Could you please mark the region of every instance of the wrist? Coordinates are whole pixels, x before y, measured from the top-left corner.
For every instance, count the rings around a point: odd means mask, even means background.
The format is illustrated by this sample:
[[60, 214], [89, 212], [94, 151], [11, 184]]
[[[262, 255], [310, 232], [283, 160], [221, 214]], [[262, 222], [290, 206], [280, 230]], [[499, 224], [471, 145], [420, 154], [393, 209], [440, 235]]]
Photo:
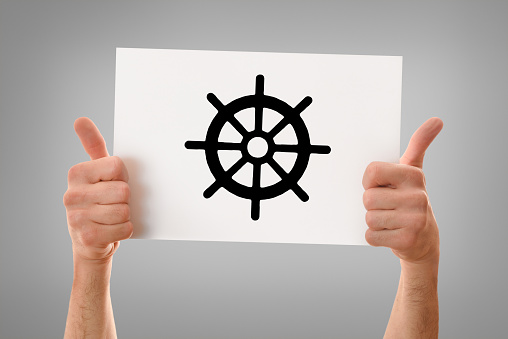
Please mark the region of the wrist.
[[112, 256], [106, 260], [95, 260], [85, 259], [75, 254], [73, 262], [74, 270], [74, 283], [89, 283], [92, 281], [99, 282], [100, 285], [109, 286], [110, 276], [111, 278], [112, 260]]
[[438, 275], [439, 259], [437, 259], [421, 262], [408, 262], [404, 260], [400, 259], [401, 269], [401, 286], [405, 292], [403, 293], [409, 296], [417, 297], [419, 295], [424, 295], [428, 296], [437, 294], [438, 280]]
[[424, 276], [430, 278], [437, 278], [439, 265], [439, 251], [437, 251], [423, 260], [415, 261], [408, 261], [400, 258], [401, 271], [403, 275], [410, 276]]
[[81, 247], [73, 245], [74, 279], [82, 277], [91, 274], [109, 279], [111, 273], [112, 261], [114, 254], [119, 245], [119, 242], [115, 242], [99, 253], [96, 253], [92, 251], [80, 251]]

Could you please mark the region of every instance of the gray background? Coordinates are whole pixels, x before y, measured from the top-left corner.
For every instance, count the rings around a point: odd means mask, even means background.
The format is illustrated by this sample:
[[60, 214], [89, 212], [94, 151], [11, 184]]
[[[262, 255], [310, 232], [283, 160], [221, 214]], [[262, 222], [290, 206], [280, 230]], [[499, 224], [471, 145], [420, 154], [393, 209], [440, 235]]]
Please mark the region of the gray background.
[[[0, 338], [54, 338], [63, 336], [72, 278], [72, 254], [62, 199], [70, 166], [88, 159], [72, 129], [75, 118], [88, 115], [100, 128], [112, 152], [113, 128], [115, 47], [131, 47], [390, 55], [404, 55], [401, 150], [405, 148], [413, 131], [431, 115], [443, 118], [445, 129], [428, 151], [425, 166], [429, 192], [441, 232], [440, 292], [441, 338], [505, 338], [507, 334], [508, 281], [505, 246], [508, 233], [506, 218], [508, 160], [506, 155], [508, 92], [508, 1], [254, 1], [11, 1], [0, 1], [0, 167], [1, 208], [0, 249]], [[399, 278], [399, 263], [389, 249], [366, 247], [125, 240], [113, 260], [112, 295], [119, 337], [127, 338], [381, 338], [388, 319]]]

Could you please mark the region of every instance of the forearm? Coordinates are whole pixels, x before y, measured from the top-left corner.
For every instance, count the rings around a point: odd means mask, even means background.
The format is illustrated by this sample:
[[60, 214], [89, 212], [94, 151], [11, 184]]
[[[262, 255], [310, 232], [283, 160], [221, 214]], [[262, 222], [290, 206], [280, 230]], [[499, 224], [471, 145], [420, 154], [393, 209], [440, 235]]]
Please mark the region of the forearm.
[[110, 293], [111, 260], [99, 265], [89, 263], [81, 261], [75, 259], [74, 266], [74, 278], [70, 300], [65, 332], [65, 338], [117, 338]]
[[439, 326], [439, 314], [437, 284], [438, 280], [438, 259], [431, 263], [421, 264], [408, 263], [401, 259], [401, 273], [399, 285], [392, 311], [385, 334], [384, 339], [405, 338], [405, 339], [418, 338], [438, 338]]

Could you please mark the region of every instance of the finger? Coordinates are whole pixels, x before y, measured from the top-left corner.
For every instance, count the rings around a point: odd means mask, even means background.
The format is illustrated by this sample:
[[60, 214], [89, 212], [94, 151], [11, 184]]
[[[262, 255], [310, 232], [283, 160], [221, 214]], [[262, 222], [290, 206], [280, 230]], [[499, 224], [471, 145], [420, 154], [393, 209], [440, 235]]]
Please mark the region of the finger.
[[422, 224], [425, 220], [420, 213], [414, 212], [404, 211], [404, 212], [393, 210], [370, 210], [366, 212], [365, 220], [367, 224], [370, 229], [377, 231], [386, 229], [391, 230], [405, 228], [420, 229]]
[[412, 186], [424, 184], [423, 172], [417, 168], [409, 166], [384, 162], [372, 162], [367, 167], [364, 173], [362, 182], [364, 189], [368, 190], [368, 189], [376, 187], [389, 187]]
[[81, 232], [91, 238], [87, 240], [86, 244], [90, 246], [105, 246], [111, 243], [127, 239], [131, 237], [133, 232], [133, 225], [131, 221], [129, 221], [119, 224], [112, 225], [108, 225], [98, 224], [92, 222], [85, 224]]
[[129, 178], [127, 168], [121, 159], [115, 155], [110, 157], [106, 157], [91, 161], [80, 163], [71, 167], [68, 174], [69, 186], [72, 184], [94, 184], [103, 181], [121, 181], [128, 182]]
[[421, 169], [423, 165], [424, 156], [427, 149], [434, 139], [439, 134], [443, 127], [443, 123], [441, 119], [435, 117], [429, 119], [417, 129], [411, 138], [407, 148], [400, 160], [400, 164], [404, 164], [417, 167]]
[[93, 203], [102, 205], [113, 204], [125, 203], [129, 203], [130, 199], [130, 188], [127, 182], [121, 181], [102, 181], [97, 183], [89, 186], [91, 189], [89, 195], [90, 202]]
[[130, 220], [130, 208], [128, 204], [120, 204], [98, 205], [97, 204], [89, 208], [87, 213], [91, 221], [98, 224], [111, 225], [120, 224], [126, 222]]
[[130, 189], [128, 184], [123, 181], [103, 181], [90, 185], [91, 184], [73, 186], [64, 193], [64, 206], [73, 206], [87, 208], [85, 207], [94, 204], [104, 204], [129, 203], [130, 199]]
[[368, 210], [392, 210], [400, 205], [400, 199], [396, 189], [388, 187], [374, 187], [364, 191], [363, 198], [364, 207]]
[[409, 229], [405, 228], [381, 230], [374, 230], [370, 228], [366, 230], [365, 236], [366, 240], [370, 245], [378, 247], [379, 246], [387, 247], [396, 250], [406, 250], [412, 247], [416, 242], [416, 233]]
[[392, 210], [370, 210], [366, 212], [365, 220], [369, 228], [376, 231], [390, 229], [390, 230], [399, 228], [401, 227], [397, 216], [401, 214]]
[[94, 123], [89, 118], [85, 117], [81, 117], [75, 120], [74, 127], [75, 131], [79, 138], [85, 150], [92, 160], [94, 160], [105, 157], [109, 156], [104, 139], [100, 132]]

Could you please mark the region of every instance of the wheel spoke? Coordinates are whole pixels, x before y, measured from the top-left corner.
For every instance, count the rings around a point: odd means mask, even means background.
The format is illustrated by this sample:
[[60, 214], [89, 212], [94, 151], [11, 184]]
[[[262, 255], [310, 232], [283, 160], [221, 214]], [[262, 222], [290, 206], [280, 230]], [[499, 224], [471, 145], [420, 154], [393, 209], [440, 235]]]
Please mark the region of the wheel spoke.
[[242, 157], [225, 172], [228, 177], [231, 177], [243, 167], [247, 162], [247, 160], [243, 157]]
[[207, 96], [208, 101], [219, 111], [224, 107], [224, 106], [220, 100], [214, 95], [216, 94], [210, 93]]
[[288, 118], [284, 117], [281, 121], [268, 132], [268, 135], [273, 138], [285, 128], [290, 122]]
[[305, 202], [309, 200], [309, 197], [307, 193], [296, 183], [295, 184], [291, 189], [298, 197], [301, 201]]
[[245, 136], [248, 132], [245, 128], [237, 119], [234, 115], [233, 115], [228, 118], [229, 123], [243, 136]]
[[302, 148], [297, 145], [293, 144], [275, 144], [275, 152], [284, 152], [297, 153], [302, 151]]
[[302, 113], [312, 102], [312, 98], [308, 96], [307, 96], [298, 104], [297, 105], [293, 110], [293, 113], [298, 115]]
[[[304, 202], [308, 201], [309, 197], [307, 193], [299, 186], [297, 182], [295, 182], [291, 188], [292, 191]], [[277, 174], [283, 179], [288, 175], [285, 171], [274, 159], [269, 159], [268, 163]]]
[[303, 153], [305, 152], [319, 154], [328, 154], [331, 152], [331, 148], [329, 146], [321, 145], [310, 145], [307, 147], [301, 146], [297, 144], [275, 144], [275, 152], [280, 152], [299, 153]]
[[204, 192], [203, 195], [206, 198], [210, 198], [221, 186], [222, 188], [222, 182], [225, 180], [230, 178], [244, 166], [247, 162], [247, 160], [246, 160], [242, 157], [226, 171], [222, 177], [216, 179], [216, 181], [209, 186]]
[[251, 209], [251, 217], [254, 221], [259, 219], [260, 209], [260, 202], [259, 195], [260, 191], [261, 169], [261, 164], [255, 163], [257, 164], [253, 164], [253, 179], [252, 186]]
[[218, 191], [219, 188], [223, 186], [221, 184], [219, 181], [215, 181], [203, 192], [203, 196], [208, 199], [209, 198]]
[[252, 187], [254, 191], [255, 195], [256, 194], [258, 193], [260, 188], [261, 170], [261, 164], [256, 163], [254, 164], [253, 165], [253, 182]]
[[[236, 130], [243, 136], [248, 133], [248, 132], [240, 122], [233, 116], [235, 115], [231, 115], [227, 119]], [[223, 103], [219, 100], [215, 94], [211, 93], [210, 92], [207, 96], [208, 101], [219, 111], [225, 107]]]
[[219, 150], [241, 150], [241, 143], [223, 142], [217, 142], [217, 146], [216, 149]]
[[254, 220], [258, 220], [260, 215], [260, 200], [258, 199], [251, 199], [251, 219]]
[[310, 153], [321, 154], [328, 154], [331, 152], [331, 148], [329, 146], [323, 145], [310, 145]]
[[256, 77], [256, 87], [255, 94], [256, 98], [255, 115], [255, 126], [254, 130], [260, 132], [258, 131], [262, 131], [263, 111], [264, 105], [263, 101], [264, 95], [264, 78], [261, 74]]
[[206, 149], [206, 142], [204, 141], [190, 141], [192, 140], [185, 142], [185, 147], [188, 149]]
[[225, 150], [241, 150], [241, 143], [225, 142], [218, 142], [212, 143], [204, 141], [187, 141], [184, 146], [188, 149], [200, 149], [204, 150], [208, 149]]
[[294, 107], [292, 112], [290, 114], [292, 115], [285, 115], [283, 119], [269, 132], [267, 133], [273, 138], [279, 133], [289, 124], [290, 124], [293, 117], [298, 115], [302, 113], [312, 102], [312, 98], [308, 96], [307, 96], [298, 104]]

